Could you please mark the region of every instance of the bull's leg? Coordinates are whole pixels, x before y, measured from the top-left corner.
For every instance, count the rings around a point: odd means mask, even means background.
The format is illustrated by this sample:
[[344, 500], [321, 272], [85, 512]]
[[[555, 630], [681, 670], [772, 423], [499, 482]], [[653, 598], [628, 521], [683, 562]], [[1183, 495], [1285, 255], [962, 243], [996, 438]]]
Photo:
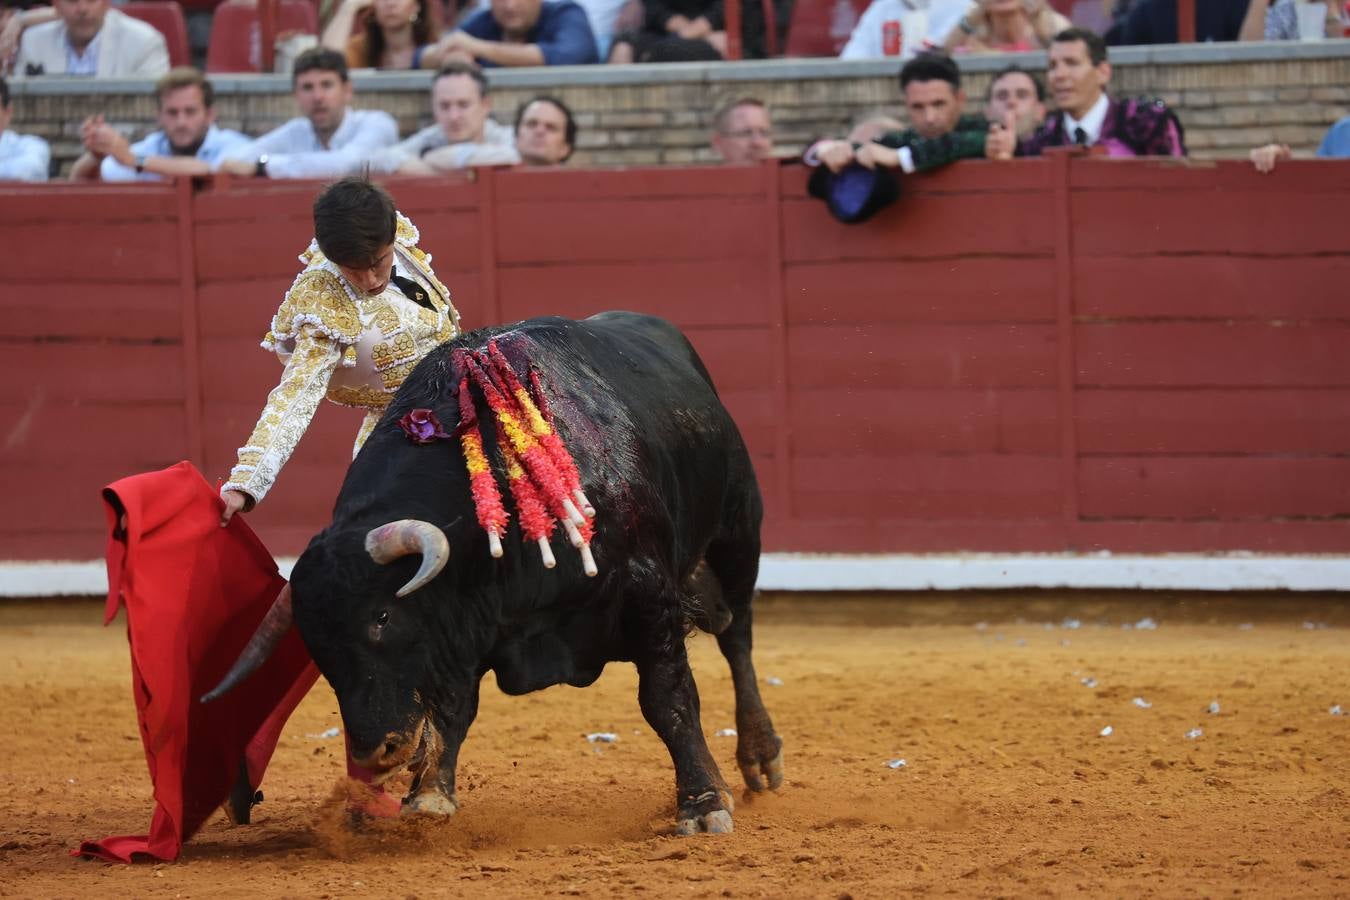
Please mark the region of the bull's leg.
[[408, 812], [449, 817], [456, 813], [460, 805], [457, 797], [455, 775], [459, 750], [475, 717], [479, 698], [479, 684], [475, 681], [464, 705], [449, 718], [434, 714], [429, 716], [422, 735], [425, 746], [422, 767], [418, 770], [410, 787], [407, 808]]
[[688, 661], [679, 622], [678, 602], [671, 602], [654, 627], [640, 637], [642, 651], [634, 655], [639, 677], [639, 701], [644, 717], [665, 743], [675, 767], [677, 792], [677, 830], [681, 835], [700, 832], [725, 833], [733, 831], [730, 796], [703, 734], [697, 688]]
[[738, 738], [736, 757], [747, 786], [754, 792], [779, 788], [783, 781], [782, 739], [777, 735], [761, 698], [752, 657], [752, 601], [758, 566], [759, 544], [757, 539], [715, 542], [708, 548], [706, 559], [722, 584], [723, 595], [733, 617], [730, 625], [717, 636], [719, 646], [730, 667], [733, 680], [736, 708], [735, 715]]

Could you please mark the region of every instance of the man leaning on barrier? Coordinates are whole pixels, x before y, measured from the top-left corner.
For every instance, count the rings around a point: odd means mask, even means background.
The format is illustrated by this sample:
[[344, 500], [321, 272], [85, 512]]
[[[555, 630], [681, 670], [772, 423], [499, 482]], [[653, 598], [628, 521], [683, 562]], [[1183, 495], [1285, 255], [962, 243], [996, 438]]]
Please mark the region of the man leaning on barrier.
[[160, 128], [134, 144], [105, 121], [101, 114], [86, 118], [80, 131], [86, 152], [76, 161], [71, 174], [71, 180], [108, 181], [155, 181], [167, 176], [200, 174], [229, 153], [247, 145], [251, 139], [240, 132], [217, 127], [213, 85], [197, 70], [189, 66], [171, 69], [155, 86], [158, 107], [157, 118]]
[[908, 62], [900, 69], [899, 79], [911, 123], [911, 128], [883, 134], [871, 142], [855, 144], [847, 140], [826, 140], [815, 143], [807, 151], [802, 160], [809, 166], [823, 165], [837, 173], [854, 162], [866, 167], [898, 168], [907, 173], [930, 170], [964, 158], [983, 158], [990, 124], [982, 115], [963, 113], [966, 96], [961, 86], [961, 71], [949, 56], [939, 53], [923, 53]]
[[9, 89], [4, 79], [0, 76], [0, 181], [11, 180], [38, 182], [46, 181], [49, 173], [50, 149], [46, 141], [34, 136], [18, 134], [9, 128], [13, 113]]

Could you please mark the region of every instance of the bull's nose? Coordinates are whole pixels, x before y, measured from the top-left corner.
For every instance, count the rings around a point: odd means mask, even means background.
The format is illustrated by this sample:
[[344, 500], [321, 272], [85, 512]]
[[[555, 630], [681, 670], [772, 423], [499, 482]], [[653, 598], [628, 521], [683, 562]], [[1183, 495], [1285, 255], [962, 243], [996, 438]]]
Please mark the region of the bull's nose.
[[352, 760], [360, 767], [377, 771], [394, 767], [406, 762], [409, 743], [405, 737], [389, 733], [382, 743], [368, 751], [352, 747]]

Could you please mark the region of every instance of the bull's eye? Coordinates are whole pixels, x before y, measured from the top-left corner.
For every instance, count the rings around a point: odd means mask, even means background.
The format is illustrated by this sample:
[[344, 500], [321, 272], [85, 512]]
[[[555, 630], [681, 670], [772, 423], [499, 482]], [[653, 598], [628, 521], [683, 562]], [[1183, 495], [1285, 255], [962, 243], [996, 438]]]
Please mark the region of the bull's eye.
[[388, 624], [389, 618], [389, 614], [387, 610], [381, 610], [376, 617], [376, 624], [379, 626], [384, 626]]

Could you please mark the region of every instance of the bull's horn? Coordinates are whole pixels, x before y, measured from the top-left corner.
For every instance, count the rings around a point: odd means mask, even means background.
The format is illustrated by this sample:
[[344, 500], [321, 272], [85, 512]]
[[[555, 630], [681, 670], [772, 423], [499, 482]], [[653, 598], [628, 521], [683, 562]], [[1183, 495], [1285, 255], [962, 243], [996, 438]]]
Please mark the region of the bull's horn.
[[375, 562], [383, 565], [410, 554], [420, 554], [422, 558], [421, 566], [413, 578], [397, 591], [396, 596], [401, 598], [423, 586], [434, 578], [442, 571], [449, 559], [449, 548], [448, 541], [441, 529], [428, 522], [412, 519], [404, 519], [391, 522], [371, 530], [366, 536], [365, 548]]
[[215, 688], [200, 698], [200, 703], [208, 703], [231, 691], [263, 665], [274, 651], [293, 623], [290, 585], [286, 583], [231, 669]]

